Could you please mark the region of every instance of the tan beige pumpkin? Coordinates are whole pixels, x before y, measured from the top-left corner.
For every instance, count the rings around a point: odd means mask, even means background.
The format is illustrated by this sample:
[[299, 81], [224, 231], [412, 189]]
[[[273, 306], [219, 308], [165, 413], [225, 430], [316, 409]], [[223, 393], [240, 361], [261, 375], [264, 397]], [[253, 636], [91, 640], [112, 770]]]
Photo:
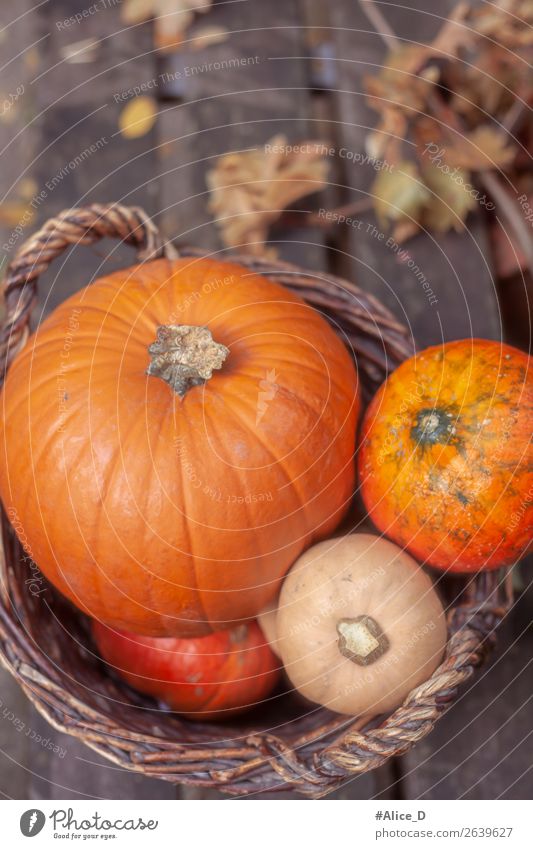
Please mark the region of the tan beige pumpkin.
[[389, 541], [370, 534], [353, 534], [342, 538], [324, 541], [312, 547], [298, 559], [283, 583], [276, 620], [277, 647], [290, 680], [302, 695], [339, 713], [357, 716], [381, 714], [399, 706], [410, 691], [429, 677], [441, 661], [446, 643], [446, 624], [442, 605], [428, 576], [409, 555]]

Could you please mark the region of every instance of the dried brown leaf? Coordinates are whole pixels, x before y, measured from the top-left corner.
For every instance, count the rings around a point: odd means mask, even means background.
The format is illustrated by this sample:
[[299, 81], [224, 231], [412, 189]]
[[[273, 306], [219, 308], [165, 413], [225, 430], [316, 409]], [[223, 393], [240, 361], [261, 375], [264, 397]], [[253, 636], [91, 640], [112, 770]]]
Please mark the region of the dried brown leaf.
[[429, 46], [430, 55], [435, 56], [442, 56], [443, 53], [447, 58], [456, 58], [461, 50], [471, 48], [475, 41], [476, 35], [468, 21], [470, 10], [469, 3], [462, 2], [457, 5], [439, 31], [437, 35]]
[[425, 226], [437, 232], [445, 232], [451, 229], [459, 231], [464, 228], [464, 222], [468, 214], [476, 205], [476, 200], [472, 193], [473, 189], [469, 172], [456, 168], [452, 173], [448, 173], [437, 166], [432, 164], [424, 164], [422, 168], [422, 176], [426, 185], [431, 193], [423, 211], [423, 222]]
[[499, 0], [499, 3], [484, 4], [481, 8], [473, 10], [470, 17], [473, 26], [477, 32], [489, 38], [493, 38], [496, 42], [510, 49], [518, 49], [533, 45], [533, 3], [529, 0]]
[[[498, 129], [496, 121], [507, 126], [517, 103], [529, 101], [530, 91], [526, 70], [532, 59], [530, 48], [533, 43], [533, 0], [497, 0], [476, 6], [470, 2], [459, 3], [430, 44], [422, 45], [410, 44], [390, 52], [380, 73], [366, 81], [369, 103], [380, 115], [378, 126], [366, 141], [366, 150], [377, 158], [383, 158], [395, 165], [395, 169], [381, 172], [374, 186], [376, 209], [382, 220], [392, 221], [399, 238], [412, 234], [412, 219], [439, 231], [461, 227], [469, 211], [475, 204], [475, 190], [465, 191], [462, 179], [469, 186], [470, 173], [507, 168], [518, 163], [518, 146], [514, 146], [509, 135]], [[423, 171], [419, 178], [423, 188], [417, 189], [413, 181], [414, 173], [402, 163], [406, 139], [415, 141]], [[487, 120], [487, 114], [494, 117], [494, 124]], [[428, 188], [432, 190], [428, 198], [423, 197]], [[466, 62], [453, 61], [464, 56]]]
[[[470, 3], [460, 2], [431, 43], [424, 45], [406, 45], [390, 52], [380, 73], [366, 80], [369, 103], [382, 117], [377, 129], [384, 132], [391, 118], [385, 114], [393, 108], [400, 112], [414, 125], [425, 116], [432, 113], [431, 102], [434, 92], [433, 83], [440, 83], [451, 92], [450, 105], [465, 118], [470, 128], [485, 120], [487, 112], [496, 116], [499, 109], [503, 115], [512, 104], [513, 92], [523, 98], [528, 97], [525, 80], [527, 64], [531, 57], [524, 48], [533, 43], [533, 0], [499, 0], [498, 4], [484, 4], [481, 9], [473, 10]], [[468, 61], [463, 64], [452, 61], [463, 52], [468, 54]], [[373, 143], [381, 152], [387, 150], [387, 143], [376, 139]]]
[[432, 86], [433, 79], [422, 75], [421, 70], [426, 60], [426, 51], [424, 46], [408, 45], [390, 54], [385, 64], [377, 76], [366, 77], [364, 81], [369, 95], [368, 99], [371, 106], [380, 113], [392, 108], [405, 111], [409, 114], [416, 113], [423, 109]]
[[428, 66], [428, 62], [433, 58], [455, 58], [461, 49], [469, 47], [472, 43], [474, 37], [470, 27], [464, 23], [470, 9], [467, 3], [460, 3], [445, 22], [434, 40], [426, 45], [412, 44], [404, 45], [390, 52], [379, 74], [365, 79], [366, 88], [370, 95], [369, 102], [373, 108], [382, 114], [393, 105], [396, 109], [419, 112], [424, 111], [432, 86], [439, 78], [439, 71], [437, 67]]
[[285, 208], [299, 199], [319, 190], [326, 184], [328, 167], [325, 158], [327, 145], [316, 141], [303, 142], [290, 146], [284, 136], [280, 135], [271, 139], [264, 148], [238, 153], [230, 153], [219, 158], [214, 168], [208, 172], [206, 180], [211, 194], [209, 209], [214, 215], [221, 230], [224, 243], [229, 246], [245, 248], [250, 253], [262, 254], [270, 226], [278, 219]]
[[447, 143], [444, 152], [445, 161], [450, 165], [475, 171], [480, 171], [498, 169], [509, 165], [514, 159], [516, 152], [508, 143], [507, 136], [495, 128], [486, 126], [481, 126], [462, 136], [455, 134], [452, 140]]
[[382, 225], [392, 222], [396, 223], [405, 219], [419, 221], [424, 207], [430, 199], [430, 195], [415, 164], [407, 161], [402, 161], [393, 170], [381, 170], [371, 188], [375, 212]]
[[384, 159], [393, 164], [401, 160], [400, 150], [407, 131], [407, 120], [404, 112], [392, 107], [381, 110], [381, 119], [375, 130], [367, 136], [365, 147], [367, 154], [377, 160]]
[[122, 19], [125, 23], [134, 25], [149, 19], [157, 13], [157, 0], [124, 0], [121, 13]]
[[418, 156], [422, 157], [426, 155], [426, 149], [431, 145], [443, 148], [446, 143], [446, 138], [444, 134], [445, 129], [440, 121], [426, 116], [417, 121], [413, 129], [413, 136], [416, 144]]
[[170, 51], [177, 48], [181, 44], [185, 32], [192, 22], [196, 13], [206, 13], [211, 8], [212, 0], [123, 0], [122, 17], [125, 23], [136, 24], [151, 18], [155, 18], [154, 33], [155, 46], [162, 51]]

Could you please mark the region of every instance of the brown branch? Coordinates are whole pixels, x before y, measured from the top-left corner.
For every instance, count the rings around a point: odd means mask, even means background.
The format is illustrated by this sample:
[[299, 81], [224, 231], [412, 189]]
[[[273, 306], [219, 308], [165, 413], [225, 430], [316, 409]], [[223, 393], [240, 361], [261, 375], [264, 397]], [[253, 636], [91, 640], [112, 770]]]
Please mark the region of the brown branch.
[[375, 4], [374, 0], [359, 0], [359, 3], [364, 13], [384, 42], [389, 50], [394, 50], [399, 48], [400, 44], [399, 40], [385, 18], [380, 8]]
[[[530, 229], [516, 202], [503, 186], [494, 172], [480, 172], [479, 180], [492, 197], [499, 213], [513, 233], [526, 259], [530, 273], [533, 274], [533, 241]], [[360, 6], [390, 49], [398, 48], [399, 42], [396, 35], [383, 16], [381, 10], [375, 5], [374, 0], [359, 0]], [[442, 99], [439, 94], [433, 91], [428, 100], [428, 104], [437, 118], [441, 119], [444, 127], [447, 125], [462, 133], [466, 131], [461, 119]], [[518, 128], [526, 113], [525, 104], [517, 98], [502, 120], [502, 127], [510, 134]]]
[[490, 172], [480, 173], [480, 180], [484, 187], [491, 195], [501, 216], [514, 234], [519, 245], [526, 258], [529, 270], [533, 275], [533, 240], [531, 230], [522, 214], [518, 205], [499, 180], [496, 174]]
[[[533, 241], [530, 229], [516, 202], [499, 180], [496, 174], [492, 171], [481, 171], [478, 177], [479, 181], [494, 200], [496, 207], [496, 212], [501, 214], [507, 225], [513, 233], [525, 256], [529, 270], [533, 275]], [[443, 126], [451, 127], [457, 132], [464, 134], [466, 130], [459, 116], [455, 113], [444, 103], [439, 95], [435, 93], [431, 97], [429, 102], [433, 112], [438, 119], [442, 121]], [[516, 113], [513, 117], [513, 123], [519, 117]]]
[[522, 101], [517, 99], [508, 110], [502, 120], [502, 126], [508, 133], [512, 134], [515, 130], [519, 128], [521, 122], [524, 118], [526, 114], [527, 108], [526, 104]]

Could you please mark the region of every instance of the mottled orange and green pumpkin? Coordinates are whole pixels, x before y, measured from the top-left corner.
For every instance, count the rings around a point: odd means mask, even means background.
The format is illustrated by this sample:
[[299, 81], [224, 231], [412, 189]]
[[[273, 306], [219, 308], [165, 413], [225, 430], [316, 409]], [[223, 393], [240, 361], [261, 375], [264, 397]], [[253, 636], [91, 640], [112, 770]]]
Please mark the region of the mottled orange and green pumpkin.
[[407, 548], [418, 560], [444, 570], [469, 572], [512, 564], [527, 551], [533, 536], [533, 378], [529, 356], [509, 346], [491, 341], [468, 339], [426, 349], [401, 365], [380, 388], [365, 414], [358, 459], [361, 492], [368, 511], [376, 526], [397, 543]]
[[43, 322], [10, 367], [2, 395], [0, 494], [5, 507], [15, 517], [31, 557], [61, 592], [95, 618], [114, 628], [154, 636], [199, 636], [254, 616], [276, 593], [285, 572], [304, 549], [333, 530], [349, 506], [354, 487], [354, 453], [359, 394], [356, 370], [348, 351], [321, 315], [286, 289], [233, 263], [183, 259], [172, 262], [159, 260], [113, 273], [69, 298]]

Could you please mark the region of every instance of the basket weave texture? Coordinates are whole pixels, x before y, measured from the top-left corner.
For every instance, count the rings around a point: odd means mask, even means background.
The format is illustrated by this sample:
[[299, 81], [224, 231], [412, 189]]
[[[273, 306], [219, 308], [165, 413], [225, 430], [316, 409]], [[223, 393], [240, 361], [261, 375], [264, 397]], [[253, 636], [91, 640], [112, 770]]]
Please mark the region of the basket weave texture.
[[[2, 511], [2, 579], [0, 603], [0, 659], [41, 714], [57, 729], [75, 736], [108, 759], [128, 769], [171, 782], [216, 788], [238, 796], [291, 788], [312, 797], [325, 795], [352, 777], [382, 765], [389, 758], [403, 753], [431, 731], [442, 712], [454, 701], [458, 687], [472, 675], [494, 643], [494, 630], [511, 603], [508, 575], [503, 571], [483, 573], [453, 582], [448, 615], [449, 636], [445, 658], [432, 677], [411, 692], [402, 706], [391, 714], [366, 723], [333, 714], [324, 708], [298, 709], [287, 696], [274, 697], [262, 709], [231, 723], [218, 724], [191, 722], [164, 710], [111, 675], [95, 655], [85, 618], [60, 597], [26, 555], [9, 522]], [[200, 251], [176, 249], [164, 241], [150, 218], [139, 208], [95, 204], [89, 207], [67, 210], [45, 224], [20, 250], [8, 268], [4, 291], [4, 314], [0, 334], [1, 377], [28, 337], [30, 316], [35, 304], [38, 278], [66, 248], [111, 236], [135, 247], [141, 263], [157, 257], [200, 256]], [[389, 371], [413, 353], [406, 330], [377, 300], [346, 280], [266, 259], [231, 255], [230, 259], [287, 287], [321, 312], [353, 350], [366, 397], [370, 397]]]

